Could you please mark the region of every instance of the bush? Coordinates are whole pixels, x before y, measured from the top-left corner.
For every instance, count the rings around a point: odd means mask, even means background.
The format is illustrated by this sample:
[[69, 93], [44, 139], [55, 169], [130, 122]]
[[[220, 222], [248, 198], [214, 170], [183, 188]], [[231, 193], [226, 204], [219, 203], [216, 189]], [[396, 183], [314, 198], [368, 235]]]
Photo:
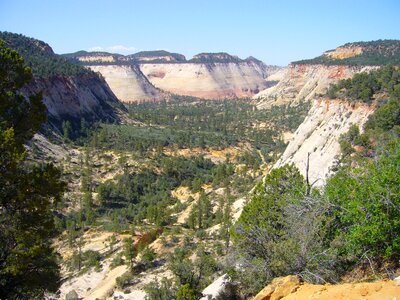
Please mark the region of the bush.
[[99, 271], [100, 269], [100, 264], [101, 256], [99, 252], [98, 251], [88, 250], [83, 253], [83, 258], [85, 266], [89, 268], [91, 267], [95, 267], [96, 271]]
[[176, 300], [177, 295], [175, 294], [177, 293], [176, 288], [171, 279], [166, 279], [168, 278], [163, 277], [160, 282], [157, 279], [154, 281], [145, 286], [146, 295], [146, 299], [149, 300]]
[[145, 265], [146, 268], [150, 268], [153, 264], [153, 260], [154, 261], [156, 257], [156, 253], [148, 246], [147, 246], [142, 250], [141, 255], [141, 263]]
[[400, 142], [395, 144], [387, 146], [382, 156], [377, 161], [363, 160], [359, 161], [357, 167], [346, 167], [342, 169], [327, 182], [325, 196], [335, 206], [334, 217], [337, 225], [332, 234], [345, 240], [342, 251], [353, 258], [361, 258], [364, 254], [377, 260], [397, 262], [400, 257], [400, 238], [398, 234], [400, 227], [400, 178], [399, 174], [400, 164]]
[[133, 283], [132, 282], [134, 278], [134, 277], [129, 271], [116, 278], [116, 284], [117, 288], [121, 290]]
[[326, 251], [326, 227], [330, 224], [327, 215], [330, 206], [313, 190], [308, 196], [304, 179], [293, 165], [288, 165], [273, 170], [266, 176], [265, 181], [257, 186], [251, 201], [245, 207], [242, 214], [234, 228], [232, 234], [234, 242], [234, 259], [242, 268], [231, 270], [231, 276], [240, 282], [243, 293], [247, 297], [256, 293], [275, 277], [284, 276], [290, 274], [299, 274], [306, 280], [319, 283], [337, 278], [335, 270], [337, 259], [334, 251]]
[[125, 263], [123, 259], [122, 258], [122, 253], [118, 253], [113, 259], [110, 265], [111, 268], [115, 268], [116, 267], [124, 264]]

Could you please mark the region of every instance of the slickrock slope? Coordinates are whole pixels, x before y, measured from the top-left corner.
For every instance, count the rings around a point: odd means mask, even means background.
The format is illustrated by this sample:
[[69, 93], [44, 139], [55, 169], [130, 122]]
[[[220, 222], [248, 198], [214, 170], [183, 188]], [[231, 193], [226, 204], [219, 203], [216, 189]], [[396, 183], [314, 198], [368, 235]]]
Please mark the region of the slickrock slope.
[[100, 65], [96, 66], [90, 66], [90, 69], [101, 74], [120, 101], [127, 102], [157, 101], [161, 99], [164, 94], [155, 88], [142, 73], [137, 65]]
[[262, 91], [254, 96], [253, 98], [259, 100], [258, 107], [261, 108], [267, 108], [273, 105], [279, 105], [298, 102], [302, 100], [309, 100], [313, 99], [320, 94], [325, 94], [326, 91], [330, 84], [335, 83], [340, 80], [350, 78], [355, 74], [360, 72], [369, 71], [377, 67], [365, 66], [325, 65], [301, 64], [290, 64], [285, 73], [277, 85]]
[[327, 177], [330, 173], [330, 168], [333, 164], [336, 156], [340, 154], [340, 147], [338, 141], [340, 135], [348, 130], [351, 124], [356, 124], [361, 127], [367, 120], [369, 115], [373, 112], [373, 108], [365, 104], [359, 103], [352, 105], [346, 102], [338, 100], [314, 100], [313, 105], [304, 121], [296, 131], [283, 154], [274, 167], [278, 167], [290, 163], [294, 163], [305, 176], [306, 169], [307, 154], [310, 153], [309, 162], [310, 167], [309, 176], [311, 182], [316, 181], [316, 185], [320, 186], [324, 184]]
[[141, 64], [140, 68], [152, 84], [157, 87], [164, 90], [181, 95], [185, 95], [211, 99], [246, 97], [251, 96], [268, 87], [269, 83], [264, 78], [268, 75], [268, 70], [253, 62], [242, 62], [238, 63], [232, 62], [227, 63], [194, 63], [172, 64]]

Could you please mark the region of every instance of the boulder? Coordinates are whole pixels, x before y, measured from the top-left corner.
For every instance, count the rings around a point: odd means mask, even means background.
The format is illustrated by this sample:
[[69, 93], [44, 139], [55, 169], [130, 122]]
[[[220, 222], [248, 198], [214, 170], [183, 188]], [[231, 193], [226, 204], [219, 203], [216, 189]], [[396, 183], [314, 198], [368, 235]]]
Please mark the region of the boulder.
[[66, 298], [64, 299], [69, 300], [78, 300], [80, 299], [76, 291], [74, 290], [69, 291], [66, 295]]
[[400, 276], [397, 277], [393, 279], [394, 283], [398, 286], [400, 286]]
[[252, 300], [277, 300], [282, 298], [294, 292], [298, 289], [301, 284], [300, 277], [291, 275], [289, 276], [276, 278], [267, 286], [256, 295]]

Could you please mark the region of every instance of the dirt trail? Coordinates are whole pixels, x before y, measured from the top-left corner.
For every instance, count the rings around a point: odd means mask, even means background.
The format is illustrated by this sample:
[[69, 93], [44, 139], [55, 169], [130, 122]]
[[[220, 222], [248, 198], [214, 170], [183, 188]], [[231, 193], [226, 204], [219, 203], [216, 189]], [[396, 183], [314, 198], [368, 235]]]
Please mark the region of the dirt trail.
[[108, 296], [109, 296], [114, 289], [116, 284], [116, 278], [124, 274], [127, 270], [127, 266], [123, 265], [124, 266], [119, 266], [110, 271], [100, 283], [83, 298], [86, 300], [104, 299]]

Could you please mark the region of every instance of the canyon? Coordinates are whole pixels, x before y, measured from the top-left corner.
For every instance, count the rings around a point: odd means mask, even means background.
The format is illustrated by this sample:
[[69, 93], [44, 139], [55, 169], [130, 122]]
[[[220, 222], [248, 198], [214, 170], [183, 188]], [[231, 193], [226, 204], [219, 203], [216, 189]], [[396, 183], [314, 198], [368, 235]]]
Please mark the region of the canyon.
[[[359, 73], [373, 71], [380, 66], [364, 64], [359, 65], [295, 62], [286, 67], [269, 66], [252, 57], [243, 59], [224, 53], [201, 53], [188, 60], [181, 54], [164, 51], [144, 51], [130, 55], [81, 51], [61, 56], [54, 53], [49, 45], [35, 40], [28, 40], [29, 53], [48, 57], [52, 63], [62, 63], [65, 69], [53, 76], [37, 76], [21, 90], [26, 95], [42, 92], [48, 116], [48, 123], [58, 139], [55, 143], [42, 131], [26, 149], [34, 156], [33, 146], [39, 148], [43, 158], [56, 163], [62, 169], [67, 188], [57, 212], [59, 236], [52, 242], [63, 260], [61, 267], [62, 283], [57, 295], [48, 296], [63, 300], [72, 292], [85, 299], [145, 299], [149, 283], [161, 277], [174, 278], [171, 255], [185, 248], [183, 259], [194, 269], [200, 262], [201, 255], [217, 261], [203, 292], [204, 299], [215, 299], [229, 281], [219, 262], [228, 261], [232, 242], [230, 232], [253, 197], [251, 190], [273, 169], [293, 163], [303, 176], [308, 176], [311, 185], [322, 190], [327, 180], [334, 172], [341, 152], [339, 138], [355, 123], [363, 132], [363, 126], [377, 107], [373, 104], [328, 97], [326, 93], [330, 85]], [[352, 44], [322, 53], [323, 59], [339, 61], [356, 58], [368, 52], [363, 46]], [[287, 281], [294, 281], [297, 292], [285, 299], [318, 295], [332, 287], [303, 285], [298, 278], [291, 277]], [[74, 144], [63, 131], [66, 121], [78, 130], [86, 128], [85, 137]], [[352, 290], [361, 289], [374, 296], [387, 283], [372, 285], [349, 286]], [[150, 263], [143, 259], [144, 247], [154, 252]], [[135, 257], [128, 261], [127, 246], [135, 246]], [[97, 126], [90, 133], [84, 121]], [[268, 299], [269, 287], [258, 299]], [[145, 244], [138, 243], [143, 237], [149, 237]], [[387, 286], [397, 292], [391, 281]], [[343, 292], [331, 291], [334, 297]]]

